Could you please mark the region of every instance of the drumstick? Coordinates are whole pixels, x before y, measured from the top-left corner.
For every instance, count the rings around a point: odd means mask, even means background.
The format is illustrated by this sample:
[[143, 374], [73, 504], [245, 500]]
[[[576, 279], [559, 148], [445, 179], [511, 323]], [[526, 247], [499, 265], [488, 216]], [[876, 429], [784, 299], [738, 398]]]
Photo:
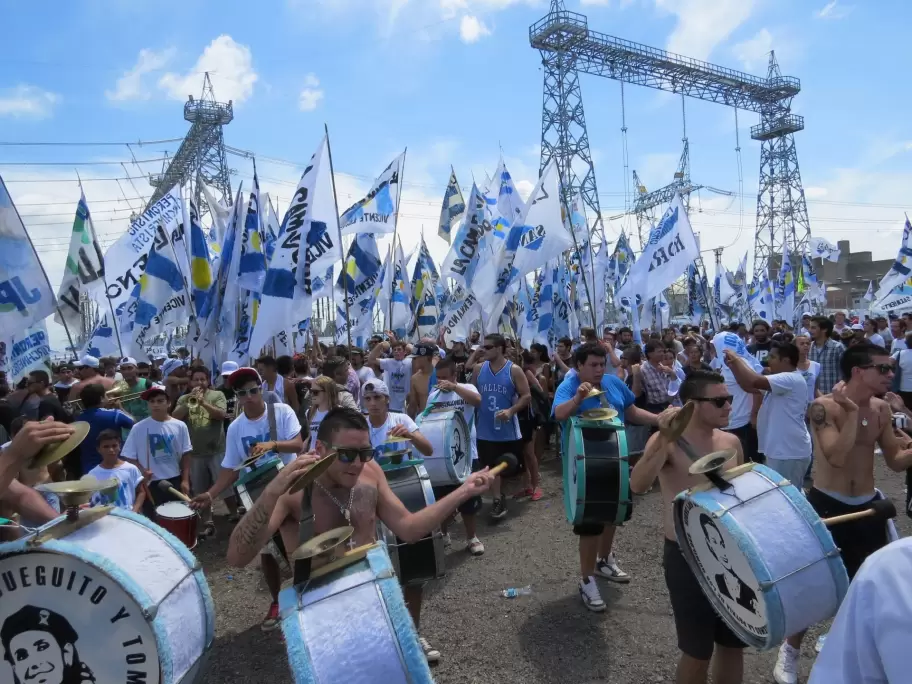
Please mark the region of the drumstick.
[[870, 517], [877, 517], [885, 519], [895, 518], [896, 514], [896, 510], [893, 502], [887, 499], [883, 499], [872, 502], [871, 508], [866, 510], [832, 517], [821, 520], [828, 527], [842, 523]]
[[159, 480], [159, 487], [162, 491], [171, 493], [174, 496], [188, 503], [191, 502], [191, 498], [180, 491], [174, 488], [168, 480]]
[[498, 475], [505, 470], [506, 470], [509, 465], [507, 462], [503, 462], [493, 468], [488, 473], [493, 476], [497, 476]]

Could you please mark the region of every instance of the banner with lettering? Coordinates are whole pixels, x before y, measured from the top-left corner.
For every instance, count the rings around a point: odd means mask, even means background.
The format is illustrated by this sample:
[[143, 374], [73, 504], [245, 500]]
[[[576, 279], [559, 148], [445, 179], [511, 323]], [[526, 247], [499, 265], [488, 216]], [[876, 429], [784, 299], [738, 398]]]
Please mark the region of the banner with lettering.
[[399, 199], [402, 168], [405, 160], [405, 151], [393, 160], [377, 179], [367, 195], [344, 212], [339, 221], [342, 235], [352, 235], [358, 233], [391, 234], [395, 231], [397, 207]]
[[471, 323], [480, 317], [480, 307], [474, 294], [467, 294], [464, 298], [454, 303], [445, 317], [438, 334], [443, 337], [445, 344], [450, 345], [455, 341], [466, 341], [471, 331]]
[[12, 202], [2, 178], [0, 178], [0, 338], [7, 338], [51, 315], [57, 306], [53, 291], [29, 236], [18, 212]]
[[63, 278], [58, 293], [58, 310], [55, 316], [55, 321], [64, 325], [70, 330], [80, 330], [82, 323], [82, 312], [80, 306], [80, 299], [82, 292], [95, 299], [95, 292], [104, 288], [104, 258], [97, 240], [93, 224], [84, 193], [82, 193], [77, 206]]
[[15, 333], [7, 342], [7, 349], [9, 350], [7, 375], [9, 384], [12, 386], [33, 371], [40, 370], [47, 372], [52, 377], [50, 360], [51, 350], [44, 319], [19, 333]]

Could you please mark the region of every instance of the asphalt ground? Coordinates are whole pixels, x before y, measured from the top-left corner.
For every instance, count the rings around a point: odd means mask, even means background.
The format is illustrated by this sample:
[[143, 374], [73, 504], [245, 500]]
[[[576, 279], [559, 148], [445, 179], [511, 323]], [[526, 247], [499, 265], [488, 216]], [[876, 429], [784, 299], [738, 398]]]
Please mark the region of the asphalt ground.
[[[542, 467], [545, 496], [540, 502], [510, 501], [507, 518], [493, 525], [487, 520], [488, 502], [479, 518], [479, 534], [487, 549], [483, 557], [473, 558], [464, 551], [464, 533], [460, 523], [451, 526], [452, 546], [447, 555], [447, 576], [425, 588], [421, 632], [443, 655], [433, 674], [438, 684], [494, 683], [553, 684], [655, 684], [673, 681], [678, 654], [672, 615], [661, 567], [662, 539], [661, 500], [657, 489], [638, 501], [631, 521], [618, 531], [615, 547], [619, 564], [633, 579], [625, 586], [598, 579], [608, 610], [598, 615], [585, 610], [579, 598], [577, 540], [564, 516], [559, 460], [547, 456]], [[264, 634], [258, 626], [270, 603], [257, 563], [240, 570], [227, 567], [224, 561], [230, 527], [224, 517], [216, 517], [220, 535], [197, 546], [215, 601], [217, 635], [204, 681], [216, 684], [292, 683], [280, 631]], [[776, 651], [745, 650], [745, 683], [771, 683]], [[881, 461], [877, 467], [877, 484], [902, 510], [904, 476], [888, 471]], [[813, 662], [815, 641], [825, 625], [811, 629], [803, 648], [801, 674], [804, 683]], [[498, 595], [502, 588], [532, 586], [532, 595], [508, 600]], [[911, 521], [902, 513], [896, 522], [902, 537], [912, 533]]]

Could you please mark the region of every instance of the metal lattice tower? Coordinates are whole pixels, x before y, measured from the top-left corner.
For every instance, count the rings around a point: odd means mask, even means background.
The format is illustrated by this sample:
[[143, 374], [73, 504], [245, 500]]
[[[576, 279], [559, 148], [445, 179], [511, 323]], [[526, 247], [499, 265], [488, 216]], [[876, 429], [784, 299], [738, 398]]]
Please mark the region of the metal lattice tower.
[[204, 77], [201, 97], [196, 101], [191, 94], [184, 106], [184, 119], [193, 124], [163, 174], [150, 175], [149, 183], [156, 188], [147, 205], [153, 204], [176, 185], [190, 184], [190, 196], [195, 200], [201, 219], [208, 211], [208, 207], [202, 194], [201, 181], [220, 193], [222, 201], [231, 204], [230, 170], [228, 166], [222, 127], [233, 121], [233, 105], [230, 100], [227, 104], [216, 102], [210, 78], [208, 71]]
[[[578, 73], [586, 73], [760, 113], [761, 123], [752, 130], [752, 138], [763, 141], [760, 199], [758, 204], [756, 268], [762, 268], [777, 244], [786, 238], [791, 251], [797, 251], [810, 237], [797, 162], [792, 133], [803, 129], [803, 118], [790, 114], [791, 99], [800, 92], [800, 80], [781, 75], [777, 66], [764, 78], [678, 55], [590, 30], [585, 15], [566, 10], [564, 0], [551, 0], [550, 13], [530, 27], [530, 45], [541, 52], [545, 72], [541, 156], [542, 168], [556, 156], [566, 198], [579, 191], [600, 225], [601, 217], [578, 79]], [[783, 237], [769, 237], [771, 228], [784, 233]], [[761, 242], [761, 229], [766, 232]]]

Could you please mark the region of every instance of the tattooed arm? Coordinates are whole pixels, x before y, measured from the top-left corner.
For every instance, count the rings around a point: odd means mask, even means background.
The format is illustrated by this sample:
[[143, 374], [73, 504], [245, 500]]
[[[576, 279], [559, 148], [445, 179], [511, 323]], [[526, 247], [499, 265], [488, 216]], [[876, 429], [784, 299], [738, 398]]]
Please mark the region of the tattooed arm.
[[[827, 397], [816, 399], [811, 405], [808, 412], [815, 450], [819, 456], [824, 457], [829, 464], [836, 468], [844, 468], [846, 459], [855, 443], [858, 423], [858, 408], [854, 403], [848, 402], [852, 405], [844, 405], [834, 398]], [[842, 421], [841, 429], [836, 422], [837, 415]], [[837, 391], [834, 386], [834, 396]]]

